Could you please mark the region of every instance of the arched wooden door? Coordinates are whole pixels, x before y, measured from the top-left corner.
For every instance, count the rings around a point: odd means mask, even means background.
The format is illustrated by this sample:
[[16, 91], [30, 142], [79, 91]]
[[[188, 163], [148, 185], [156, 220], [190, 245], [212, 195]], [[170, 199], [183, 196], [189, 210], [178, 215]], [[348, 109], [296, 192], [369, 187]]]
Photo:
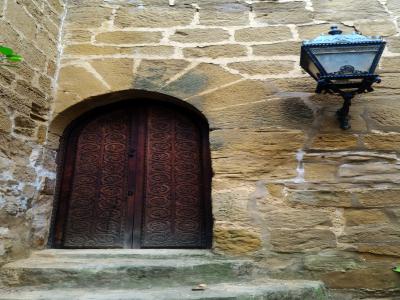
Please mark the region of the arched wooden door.
[[60, 196], [56, 219], [54, 245], [58, 248], [208, 248], [211, 244], [212, 221], [210, 199], [210, 164], [208, 140], [208, 127], [205, 121], [191, 112], [174, 106], [146, 101], [134, 101], [133, 104], [106, 109], [85, 118], [72, 127], [64, 141], [64, 155], [60, 186]]

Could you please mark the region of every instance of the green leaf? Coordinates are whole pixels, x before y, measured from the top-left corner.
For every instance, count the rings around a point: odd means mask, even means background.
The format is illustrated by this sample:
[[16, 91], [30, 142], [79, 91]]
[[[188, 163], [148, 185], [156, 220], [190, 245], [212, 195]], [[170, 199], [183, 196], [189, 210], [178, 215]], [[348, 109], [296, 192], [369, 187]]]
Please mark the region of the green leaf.
[[400, 266], [396, 266], [398, 267], [394, 267], [392, 270], [395, 272], [396, 272], [400, 273]]
[[12, 55], [14, 56], [7, 57], [8, 61], [13, 62], [19, 62], [23, 60], [21, 56], [17, 55]]
[[6, 56], [13, 56], [14, 54], [13, 50], [9, 48], [1, 46], [0, 47], [0, 53]]

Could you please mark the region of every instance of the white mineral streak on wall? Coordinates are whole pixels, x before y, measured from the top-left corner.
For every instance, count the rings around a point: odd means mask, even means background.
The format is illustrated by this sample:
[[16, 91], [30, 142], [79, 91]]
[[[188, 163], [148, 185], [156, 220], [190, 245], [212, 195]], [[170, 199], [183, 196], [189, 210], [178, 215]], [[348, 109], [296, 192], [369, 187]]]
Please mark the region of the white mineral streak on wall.
[[305, 173], [303, 160], [305, 153], [302, 149], [299, 149], [297, 153], [296, 154], [296, 160], [298, 161], [298, 165], [296, 169], [297, 173], [297, 177], [294, 180], [295, 183], [301, 183], [305, 182], [304, 175]]

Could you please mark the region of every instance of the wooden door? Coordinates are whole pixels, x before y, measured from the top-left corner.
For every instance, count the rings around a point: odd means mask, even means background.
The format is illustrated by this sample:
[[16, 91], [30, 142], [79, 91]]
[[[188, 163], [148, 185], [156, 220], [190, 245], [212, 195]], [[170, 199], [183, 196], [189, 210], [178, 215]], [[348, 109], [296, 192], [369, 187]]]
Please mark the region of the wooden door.
[[60, 199], [55, 230], [55, 247], [67, 248], [206, 248], [210, 246], [211, 238], [210, 177], [207, 128], [201, 119], [179, 108], [157, 103], [138, 102], [133, 106], [126, 106], [101, 111], [85, 119], [72, 128], [65, 140], [64, 164], [60, 187]]

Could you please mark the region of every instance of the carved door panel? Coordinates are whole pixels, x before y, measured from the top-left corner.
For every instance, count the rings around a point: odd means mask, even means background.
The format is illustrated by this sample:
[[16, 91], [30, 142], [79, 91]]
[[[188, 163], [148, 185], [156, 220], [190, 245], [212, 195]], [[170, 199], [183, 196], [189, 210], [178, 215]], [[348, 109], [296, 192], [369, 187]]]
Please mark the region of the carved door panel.
[[130, 124], [130, 117], [126, 111], [116, 111], [95, 119], [74, 130], [68, 143], [61, 194], [61, 198], [66, 197], [61, 203], [65, 207], [60, 207], [63, 211], [60, 217], [65, 218], [62, 232], [57, 230], [57, 235], [62, 234], [62, 246], [68, 248], [111, 248], [124, 246], [124, 237], [126, 224], [125, 220], [127, 211], [126, 200], [128, 185], [127, 177], [128, 173], [127, 155], [129, 146]]
[[145, 193], [144, 198], [142, 237], [142, 247], [151, 248], [202, 248], [206, 247], [205, 212], [204, 199], [202, 194], [204, 187], [202, 183], [201, 156], [202, 151], [200, 130], [192, 120], [172, 109], [154, 106], [149, 108], [147, 116]]
[[100, 114], [74, 127], [67, 139], [60, 189], [60, 202], [58, 210], [55, 231], [55, 247], [66, 248], [205, 248], [210, 246], [211, 236], [211, 224], [209, 196], [209, 185], [207, 132], [202, 129], [197, 121], [178, 109], [160, 105], [138, 103], [135, 108], [127, 107]]

